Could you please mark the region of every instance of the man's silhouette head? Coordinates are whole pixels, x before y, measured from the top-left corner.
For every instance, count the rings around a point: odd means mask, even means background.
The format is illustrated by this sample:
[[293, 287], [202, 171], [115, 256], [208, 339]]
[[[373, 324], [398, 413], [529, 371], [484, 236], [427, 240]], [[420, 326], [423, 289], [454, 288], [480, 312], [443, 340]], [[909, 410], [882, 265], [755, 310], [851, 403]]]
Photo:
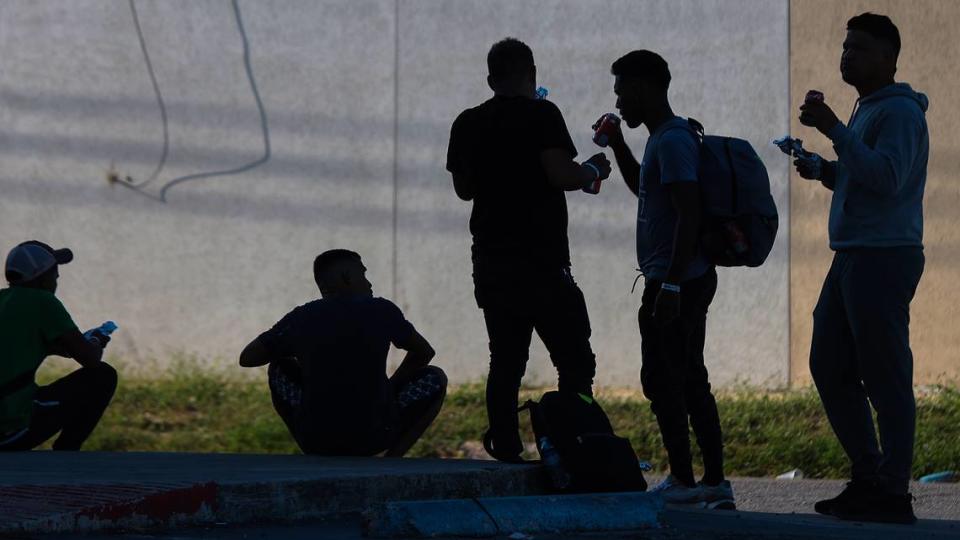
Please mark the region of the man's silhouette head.
[[487, 83], [496, 94], [510, 96], [522, 95], [531, 97], [535, 95], [536, 89], [536, 69], [531, 49], [524, 42], [508, 37], [494, 44], [487, 55], [488, 72]]
[[671, 79], [668, 63], [659, 55], [647, 50], [637, 50], [624, 55], [612, 64], [611, 71], [615, 78], [614, 92], [617, 96], [616, 108], [629, 127], [636, 128], [650, 117], [650, 112], [668, 105], [667, 93]]
[[897, 68], [897, 61], [901, 46], [900, 34], [893, 22], [886, 16], [867, 12], [851, 18], [847, 24], [847, 34], [844, 42], [840, 68], [843, 80], [849, 84], [858, 88], [892, 82]]
[[39, 289], [53, 293], [57, 291], [59, 273], [58, 266], [73, 261], [73, 252], [67, 248], [55, 249], [45, 243], [35, 240], [20, 243], [10, 251], [7, 257], [5, 267], [5, 277], [11, 286]]
[[322, 297], [327, 298], [342, 296], [372, 296], [372, 286], [365, 274], [366, 269], [362, 262], [360, 255], [355, 252], [343, 249], [332, 249], [324, 252], [317, 256], [314, 262], [313, 268], [315, 280], [320, 290]]

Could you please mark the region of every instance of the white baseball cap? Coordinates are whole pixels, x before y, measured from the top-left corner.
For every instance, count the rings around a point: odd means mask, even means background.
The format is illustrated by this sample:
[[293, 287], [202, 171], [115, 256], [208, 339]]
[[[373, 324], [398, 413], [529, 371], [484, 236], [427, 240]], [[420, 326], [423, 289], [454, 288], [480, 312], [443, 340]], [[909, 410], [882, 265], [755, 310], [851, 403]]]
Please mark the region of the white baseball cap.
[[70, 263], [73, 259], [73, 252], [68, 248], [55, 249], [42, 242], [31, 240], [18, 245], [11, 250], [6, 258], [5, 272], [7, 280], [11, 285], [21, 284], [33, 280], [57, 265]]

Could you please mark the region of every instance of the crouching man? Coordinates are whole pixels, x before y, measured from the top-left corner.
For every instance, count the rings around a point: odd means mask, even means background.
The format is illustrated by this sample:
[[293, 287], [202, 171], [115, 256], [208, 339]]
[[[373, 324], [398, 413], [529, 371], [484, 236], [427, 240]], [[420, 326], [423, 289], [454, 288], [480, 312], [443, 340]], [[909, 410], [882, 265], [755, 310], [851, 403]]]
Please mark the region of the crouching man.
[[[398, 307], [386, 299], [374, 297], [360, 256], [352, 251], [337, 249], [321, 253], [314, 261], [314, 277], [323, 297], [296, 308], [245, 347], [239, 361], [244, 368], [269, 364], [268, 377], [274, 407], [305, 454], [367, 456], [383, 453], [388, 457], [402, 457], [422, 434], [438, 414], [445, 396], [447, 380], [443, 370], [429, 364], [436, 352], [405, 318]], [[386, 376], [386, 361], [391, 344], [408, 352], [391, 378]]]
[[[73, 253], [68, 249], [53, 249], [42, 242], [28, 241], [13, 248], [6, 259], [5, 276], [10, 286], [0, 291], [0, 451], [25, 450], [33, 449], [59, 433], [52, 446], [54, 450], [78, 450], [93, 431], [114, 394], [117, 384], [117, 372], [102, 360], [103, 349], [110, 337], [94, 331], [95, 340], [87, 341], [59, 299], [55, 296], [59, 274], [58, 267], [73, 260]], [[37, 370], [48, 355], [58, 355], [75, 359], [83, 367], [46, 386], [38, 386], [33, 379]]]

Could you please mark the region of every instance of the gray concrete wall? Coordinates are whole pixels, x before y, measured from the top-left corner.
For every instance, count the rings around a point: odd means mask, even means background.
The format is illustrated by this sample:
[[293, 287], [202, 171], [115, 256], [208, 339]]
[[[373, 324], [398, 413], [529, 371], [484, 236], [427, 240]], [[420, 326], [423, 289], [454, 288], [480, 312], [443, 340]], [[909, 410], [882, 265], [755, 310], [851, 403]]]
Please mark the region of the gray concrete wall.
[[[468, 204], [457, 200], [443, 165], [450, 124], [458, 112], [487, 98], [484, 57], [491, 43], [512, 34], [533, 47], [541, 80], [563, 112], [583, 158], [594, 152], [588, 127], [600, 113], [614, 109], [609, 63], [630, 49], [647, 48], [661, 52], [673, 69], [672, 101], [678, 113], [699, 118], [710, 131], [748, 138], [766, 160], [781, 214], [782, 234], [768, 264], [757, 270], [724, 270], [710, 319], [707, 360], [715, 381], [783, 386], [788, 380], [787, 160], [767, 143], [788, 130], [788, 5], [786, 0], [534, 1], [409, 1], [369, 0], [240, 2], [255, 80], [265, 108], [272, 152], [266, 163], [249, 171], [179, 183], [165, 192], [166, 203], [154, 200], [164, 184], [181, 175], [234, 168], [264, 157], [264, 140], [259, 114], [243, 65], [241, 36], [229, 1], [135, 3], [169, 118], [169, 156], [160, 175], [139, 193], [106, 183], [109, 167], [138, 181], [149, 178], [162, 154], [163, 132], [158, 108], [127, 2], [117, 0], [36, 2], [16, 0], [0, 3], [0, 253], [31, 237], [74, 248], [77, 260], [62, 272], [60, 295], [81, 326], [90, 327], [110, 317], [122, 326], [111, 349], [130, 361], [167, 357], [175, 350], [232, 364], [242, 345], [294, 306], [316, 296], [309, 265], [317, 252], [338, 245], [362, 253], [377, 293], [394, 299], [439, 351], [438, 361], [457, 382], [481, 379], [487, 363], [486, 334], [472, 295], [469, 262]], [[640, 293], [629, 294], [634, 275], [635, 200], [616, 173], [598, 197], [575, 192], [568, 196], [574, 272], [585, 293], [592, 321], [602, 385], [637, 386], [640, 341], [635, 322]], [[535, 345], [527, 378], [533, 384], [552, 382], [552, 368], [541, 345]], [[639, 155], [647, 134], [636, 130], [627, 139]]]

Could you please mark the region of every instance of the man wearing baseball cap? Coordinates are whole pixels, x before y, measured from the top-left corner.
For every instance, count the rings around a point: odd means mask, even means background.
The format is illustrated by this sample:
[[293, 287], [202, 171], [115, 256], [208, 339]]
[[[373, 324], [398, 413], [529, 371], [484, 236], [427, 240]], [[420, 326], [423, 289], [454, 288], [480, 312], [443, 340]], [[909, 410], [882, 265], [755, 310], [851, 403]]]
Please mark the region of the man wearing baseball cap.
[[[114, 393], [117, 382], [116, 370], [101, 360], [104, 347], [110, 337], [95, 331], [95, 340], [88, 341], [80, 331], [63, 305], [55, 295], [60, 265], [72, 262], [73, 254], [69, 249], [54, 249], [40, 241], [27, 241], [13, 248], [6, 258], [5, 275], [10, 287], [0, 290], [0, 450], [30, 450], [60, 432], [53, 444], [53, 450], [78, 450], [97, 424]], [[83, 367], [46, 386], [39, 386], [33, 381], [36, 371], [48, 354], [74, 358]]]

